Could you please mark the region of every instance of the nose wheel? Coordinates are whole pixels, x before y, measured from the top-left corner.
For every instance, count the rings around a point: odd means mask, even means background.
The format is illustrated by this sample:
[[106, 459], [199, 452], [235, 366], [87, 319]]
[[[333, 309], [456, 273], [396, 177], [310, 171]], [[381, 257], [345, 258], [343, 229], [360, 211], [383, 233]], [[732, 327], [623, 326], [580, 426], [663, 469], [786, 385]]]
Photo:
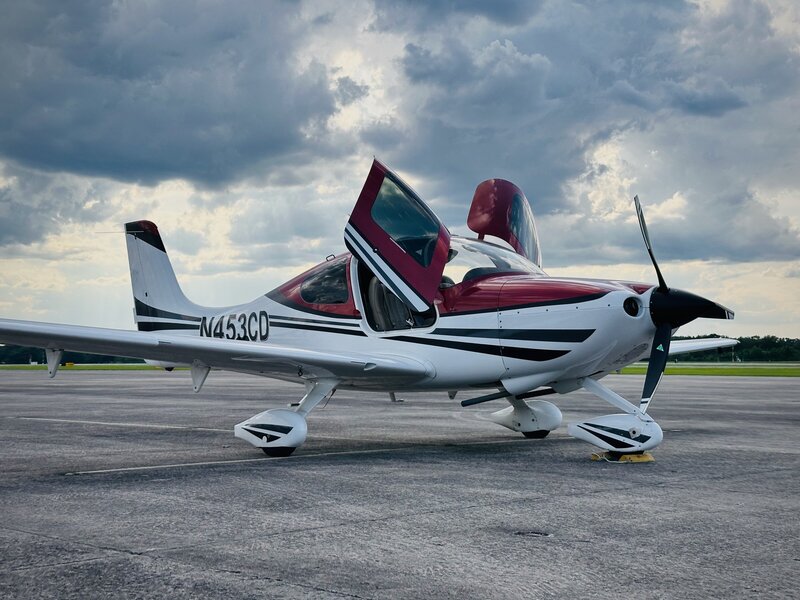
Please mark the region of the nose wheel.
[[641, 454], [658, 446], [663, 439], [663, 433], [660, 427], [649, 415], [594, 379], [587, 378], [579, 382], [585, 389], [619, 409], [623, 410], [624, 414], [615, 414], [598, 417], [585, 421], [570, 424], [567, 429], [569, 435], [587, 442], [605, 451], [610, 456]]

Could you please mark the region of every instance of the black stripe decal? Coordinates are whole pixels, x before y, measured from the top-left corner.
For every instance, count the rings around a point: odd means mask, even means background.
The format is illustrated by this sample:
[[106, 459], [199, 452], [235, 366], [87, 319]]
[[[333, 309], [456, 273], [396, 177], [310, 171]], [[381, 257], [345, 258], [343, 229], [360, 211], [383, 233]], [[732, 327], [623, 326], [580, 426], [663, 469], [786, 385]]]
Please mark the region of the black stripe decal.
[[591, 329], [569, 329], [563, 330], [551, 329], [471, 329], [449, 328], [438, 328], [433, 331], [432, 335], [440, 335], [466, 337], [497, 338], [516, 340], [542, 341], [549, 342], [583, 342], [593, 334], [595, 330]]
[[272, 321], [270, 321], [270, 326], [275, 327], [297, 329], [349, 335], [363, 337], [367, 337], [365, 333], [353, 330], [302, 324], [296, 323], [283, 323]]
[[615, 448], [619, 449], [630, 448], [634, 445], [599, 433], [588, 429], [582, 425], [578, 425], [578, 427], [589, 433], [597, 438], [606, 442]]
[[633, 439], [628, 431], [608, 426], [599, 425], [591, 423], [587, 423], [587, 427], [588, 426], [605, 431], [609, 433], [613, 434], [642, 443], [643, 443], [650, 439], [650, 436], [642, 434]]
[[136, 315], [138, 316], [160, 318], [184, 320], [187, 321], [200, 322], [201, 318], [199, 317], [170, 312], [155, 308], [135, 298], [134, 297]]
[[328, 324], [332, 324], [337, 326], [356, 327], [360, 327], [358, 322], [349, 323], [329, 321], [329, 320], [308, 319], [276, 315], [271, 315], [272, 318], [286, 321], [290, 321], [308, 323], [321, 324], [325, 325]]
[[280, 425], [274, 424], [251, 424], [253, 423], [247, 425], [247, 427], [259, 429], [259, 430], [270, 431], [285, 434], [287, 434], [292, 431], [293, 427], [289, 426]]
[[[392, 276], [402, 281], [423, 303], [428, 304], [405, 279], [395, 271], [388, 275], [368, 252], [372, 249], [364, 249], [357, 239], [345, 231], [345, 243], [349, 250], [359, 258], [368, 263], [369, 268], [376, 274], [380, 273], [383, 276], [382, 283], [388, 284], [394, 294], [404, 301], [405, 294], [402, 293], [396, 283], [393, 281]], [[349, 224], [366, 242], [366, 239], [360, 231], [350, 223]], [[355, 249], [360, 247], [360, 252]], [[386, 261], [382, 261], [389, 266], [390, 266]]]
[[553, 350], [522, 348], [502, 348], [498, 346], [482, 344], [469, 343], [404, 336], [390, 337], [385, 339], [436, 346], [491, 355], [502, 356], [540, 362], [554, 359], [564, 355], [570, 352], [569, 350]]
[[199, 325], [186, 323], [173, 323], [151, 322], [145, 322], [139, 321], [137, 325], [139, 331], [151, 331], [174, 330], [190, 330], [199, 331]]
[[450, 317], [457, 317], [465, 315], [499, 312], [529, 308], [542, 307], [589, 302], [603, 297], [609, 293], [609, 291], [563, 299], [529, 303], [499, 307], [458, 312], [441, 314], [441, 317], [445, 318]]
[[569, 350], [532, 349], [528, 348], [502, 346], [502, 355], [505, 357], [514, 358], [523, 360], [546, 361], [561, 357], [569, 353]]
[[245, 425], [244, 429], [249, 433], [255, 436], [260, 439], [266, 438], [266, 440], [268, 443], [279, 439], [279, 436], [269, 434], [265, 432], [256, 430], [250, 429]]
[[[360, 319], [345, 315], [341, 315], [324, 311], [314, 309], [300, 305], [287, 298], [276, 289], [265, 294], [266, 297], [275, 302], [294, 310], [308, 314], [328, 317], [332, 319], [347, 320], [351, 322], [358, 323]], [[287, 317], [278, 317], [282, 319], [287, 319]]]
[[125, 224], [126, 234], [132, 235], [136, 238], [166, 253], [164, 245], [159, 235], [155, 234], [144, 226], [141, 222], [133, 222]]

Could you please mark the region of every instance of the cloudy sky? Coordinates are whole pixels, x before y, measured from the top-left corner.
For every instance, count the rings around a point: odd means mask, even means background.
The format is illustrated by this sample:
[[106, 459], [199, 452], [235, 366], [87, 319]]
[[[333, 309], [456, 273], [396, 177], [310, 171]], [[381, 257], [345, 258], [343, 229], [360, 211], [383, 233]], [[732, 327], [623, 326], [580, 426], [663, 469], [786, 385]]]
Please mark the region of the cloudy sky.
[[532, 202], [542, 242], [545, 269], [552, 275], [656, 280], [642, 244], [630, 198], [637, 193], [643, 201], [656, 254], [669, 284], [712, 298], [736, 310], [735, 322], [698, 321], [681, 332], [800, 337], [800, 8], [794, 0], [601, 1], [466, 0], [242, 1], [233, 3], [204, 0], [70, 2], [29, 0], [4, 6], [0, 28], [0, 316], [130, 328], [132, 309], [122, 223], [143, 217], [157, 222], [187, 294], [201, 304], [224, 305], [251, 300], [331, 253], [343, 252], [342, 229], [375, 155], [409, 181], [455, 233], [466, 233], [466, 216], [476, 184], [497, 176], [517, 182]]

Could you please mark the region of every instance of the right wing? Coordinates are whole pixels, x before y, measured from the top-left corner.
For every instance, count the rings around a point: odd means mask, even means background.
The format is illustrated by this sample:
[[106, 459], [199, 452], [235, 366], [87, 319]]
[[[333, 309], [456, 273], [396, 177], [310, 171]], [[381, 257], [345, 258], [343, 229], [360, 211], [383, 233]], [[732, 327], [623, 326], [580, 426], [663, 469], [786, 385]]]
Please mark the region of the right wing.
[[703, 339], [675, 340], [670, 341], [669, 356], [686, 353], [734, 346], [740, 342], [738, 340], [726, 338], [707, 338]]
[[58, 350], [66, 350], [154, 360], [175, 363], [198, 364], [209, 367], [277, 377], [335, 378], [341, 381], [360, 380], [365, 383], [400, 382], [418, 381], [433, 375], [433, 367], [406, 356], [384, 355], [365, 355], [348, 351], [324, 352], [253, 342], [152, 332], [144, 332], [4, 319], [0, 319], [0, 342]]

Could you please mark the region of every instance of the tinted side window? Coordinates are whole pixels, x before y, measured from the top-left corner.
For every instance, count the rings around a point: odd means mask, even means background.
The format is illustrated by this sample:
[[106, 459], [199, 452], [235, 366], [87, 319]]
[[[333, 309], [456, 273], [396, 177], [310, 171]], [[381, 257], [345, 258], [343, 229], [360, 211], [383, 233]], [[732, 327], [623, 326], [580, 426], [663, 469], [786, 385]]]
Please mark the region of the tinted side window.
[[509, 226], [511, 231], [523, 247], [525, 255], [530, 261], [538, 264], [539, 260], [535, 229], [532, 210], [526, 199], [515, 193], [512, 203]]
[[347, 302], [349, 297], [345, 261], [339, 261], [310, 276], [302, 282], [300, 293], [302, 299], [306, 302], [312, 304], [343, 304]]
[[421, 201], [387, 176], [384, 180], [371, 210], [372, 218], [401, 248], [423, 267], [429, 266], [432, 260], [439, 234], [439, 222]]

